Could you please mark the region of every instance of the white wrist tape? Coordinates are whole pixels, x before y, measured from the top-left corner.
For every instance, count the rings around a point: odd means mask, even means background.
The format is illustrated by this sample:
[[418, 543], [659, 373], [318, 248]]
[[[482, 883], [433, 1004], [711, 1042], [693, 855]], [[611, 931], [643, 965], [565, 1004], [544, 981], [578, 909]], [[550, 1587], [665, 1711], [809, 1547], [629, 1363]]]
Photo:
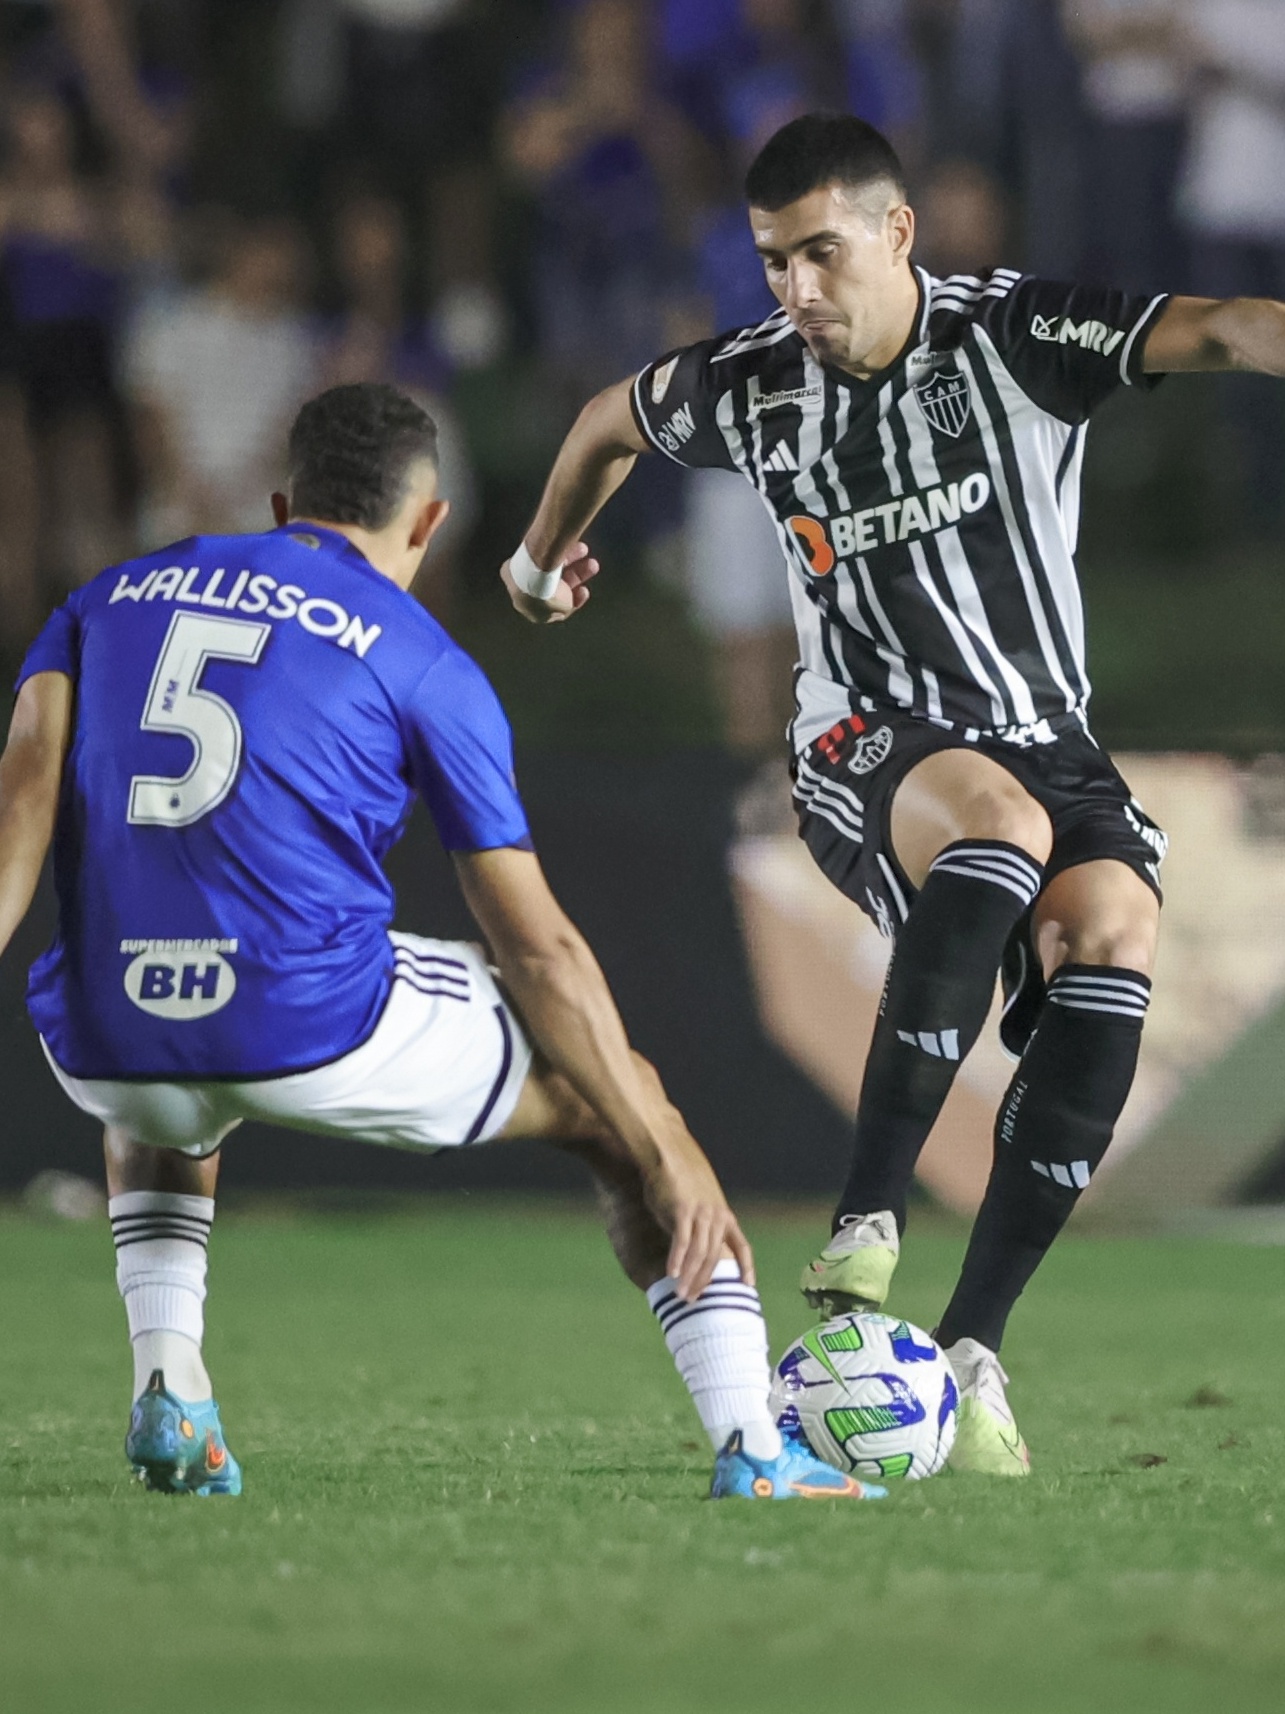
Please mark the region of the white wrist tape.
[[561, 565], [548, 572], [542, 571], [536, 564], [523, 541], [511, 557], [510, 570], [514, 583], [520, 591], [538, 600], [549, 601], [555, 594], [560, 584], [562, 569]]

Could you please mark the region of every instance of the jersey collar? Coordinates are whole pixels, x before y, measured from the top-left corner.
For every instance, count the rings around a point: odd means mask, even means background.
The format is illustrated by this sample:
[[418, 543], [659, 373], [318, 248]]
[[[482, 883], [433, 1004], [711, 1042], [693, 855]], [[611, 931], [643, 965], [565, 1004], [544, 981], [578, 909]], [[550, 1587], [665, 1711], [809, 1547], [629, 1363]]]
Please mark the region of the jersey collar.
[[273, 533], [283, 536], [292, 536], [302, 539], [300, 544], [308, 548], [310, 538], [327, 547], [348, 565], [374, 579], [397, 593], [409, 595], [370, 562], [366, 556], [342, 532], [311, 521], [306, 522], [291, 522], [276, 527]]

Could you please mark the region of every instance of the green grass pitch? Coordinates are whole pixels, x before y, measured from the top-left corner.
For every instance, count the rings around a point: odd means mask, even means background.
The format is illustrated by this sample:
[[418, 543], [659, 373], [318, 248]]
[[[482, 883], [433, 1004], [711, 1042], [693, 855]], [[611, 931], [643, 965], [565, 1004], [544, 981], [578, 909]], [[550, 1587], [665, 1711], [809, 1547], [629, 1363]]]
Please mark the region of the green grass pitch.
[[[1278, 1252], [1199, 1241], [1065, 1240], [1019, 1310], [1005, 1354], [1036, 1471], [1026, 1484], [951, 1477], [904, 1487], [882, 1505], [706, 1503], [709, 1457], [653, 1322], [620, 1277], [588, 1213], [465, 1199], [358, 1218], [283, 1212], [223, 1216], [213, 1237], [208, 1352], [232, 1445], [246, 1466], [246, 1497], [232, 1503], [150, 1497], [129, 1482], [121, 1454], [129, 1378], [107, 1230], [1, 1218], [0, 1704], [8, 1713], [383, 1714], [753, 1714], [811, 1708], [915, 1714], [1279, 1710], [1285, 1703], [1285, 1495], [1282, 1491], [1285, 1301]], [[816, 1238], [816, 1222], [779, 1214], [752, 1220], [776, 1351], [807, 1323], [791, 1284]], [[956, 1233], [927, 1223], [908, 1243], [892, 1307], [930, 1325], [961, 1253]]]

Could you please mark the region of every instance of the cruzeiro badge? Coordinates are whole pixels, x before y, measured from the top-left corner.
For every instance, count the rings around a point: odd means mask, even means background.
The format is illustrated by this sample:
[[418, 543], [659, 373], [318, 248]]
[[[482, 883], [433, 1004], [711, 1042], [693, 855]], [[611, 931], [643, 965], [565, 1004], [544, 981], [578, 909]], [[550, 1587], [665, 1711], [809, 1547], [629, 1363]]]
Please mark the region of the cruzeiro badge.
[[956, 369], [951, 371], [938, 371], [913, 388], [924, 414], [933, 429], [952, 438], [959, 438], [968, 422], [972, 408], [970, 388], [966, 377]]

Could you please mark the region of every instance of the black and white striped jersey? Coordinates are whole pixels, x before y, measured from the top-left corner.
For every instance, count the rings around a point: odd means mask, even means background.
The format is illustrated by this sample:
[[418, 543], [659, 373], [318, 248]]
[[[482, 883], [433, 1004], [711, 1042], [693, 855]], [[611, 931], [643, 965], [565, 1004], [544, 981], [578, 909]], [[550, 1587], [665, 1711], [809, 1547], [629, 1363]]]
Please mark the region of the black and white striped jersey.
[[758, 489], [776, 523], [788, 566], [801, 654], [794, 742], [801, 749], [856, 707], [861, 694], [932, 720], [1027, 742], [1049, 741], [1068, 719], [1081, 721], [1088, 696], [1082, 606], [1074, 563], [1085, 422], [1093, 408], [1121, 384], [1144, 384], [1141, 362], [1145, 338], [1167, 298], [1138, 299], [1116, 290], [1052, 283], [999, 268], [984, 276], [919, 277], [921, 310], [904, 350], [888, 369], [863, 383], [815, 360], [782, 311], [761, 324], [685, 348], [645, 368], [633, 385], [634, 412], [647, 442], [683, 465], [738, 470]]

